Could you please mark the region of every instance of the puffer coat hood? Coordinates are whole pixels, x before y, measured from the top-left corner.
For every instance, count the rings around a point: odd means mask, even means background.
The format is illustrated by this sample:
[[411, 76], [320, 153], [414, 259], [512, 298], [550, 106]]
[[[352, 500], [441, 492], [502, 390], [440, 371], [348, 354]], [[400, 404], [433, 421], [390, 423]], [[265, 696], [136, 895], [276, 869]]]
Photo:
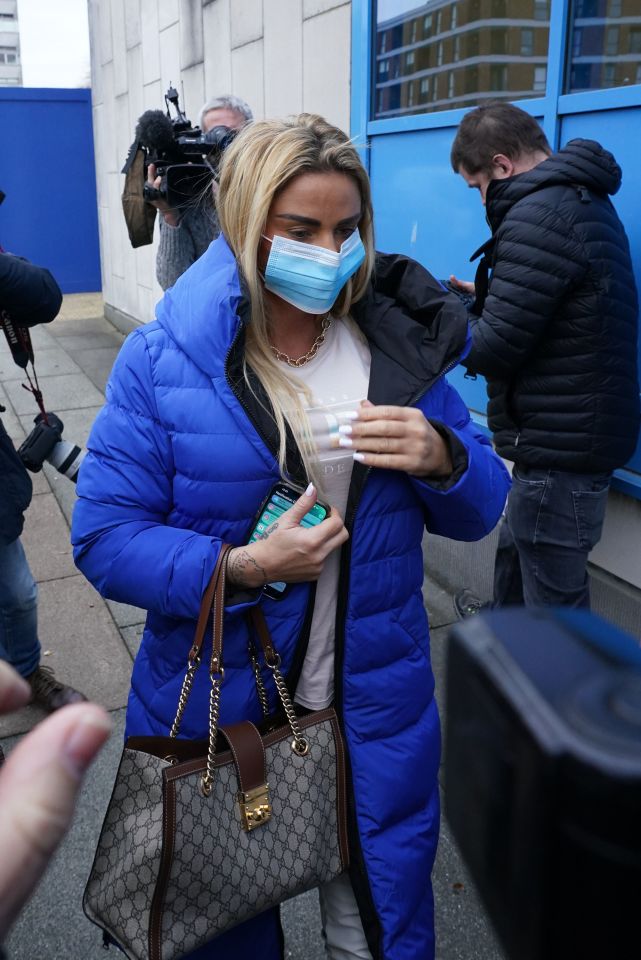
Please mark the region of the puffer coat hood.
[[637, 364], [638, 302], [627, 237], [609, 196], [619, 191], [622, 171], [610, 153], [592, 140], [572, 140], [567, 147], [527, 172], [488, 184], [485, 210], [494, 235], [484, 248], [492, 273], [481, 315], [471, 319], [473, 345], [467, 361], [470, 368], [486, 376], [488, 383], [488, 418], [499, 454], [524, 466], [588, 473], [607, 472], [624, 465], [635, 451], [639, 428], [639, 390]]
[[[439, 729], [430, 659], [428, 626], [422, 598], [424, 529], [462, 540], [478, 539], [491, 530], [501, 513], [510, 481], [501, 462], [471, 422], [466, 407], [442, 375], [466, 347], [466, 322], [459, 305], [424, 269], [402, 257], [388, 257], [378, 260], [377, 282], [355, 313], [369, 340], [372, 359], [369, 396], [374, 402], [415, 403], [449, 440], [455, 465], [451, 478], [430, 483], [397, 471], [370, 470], [355, 464], [346, 516], [350, 539], [343, 549], [335, 634], [335, 700], [344, 733], [348, 759], [350, 874], [372, 954], [378, 960], [428, 960], [435, 954], [430, 875], [438, 834]], [[107, 403], [93, 427], [79, 479], [72, 534], [76, 563], [103, 595], [149, 610], [133, 673], [127, 718], [128, 734], [166, 734], [174, 717], [202, 595], [212, 573], [221, 543], [246, 544], [256, 510], [279, 477], [273, 423], [260, 398], [247, 389], [238, 368], [248, 311], [235, 261], [222, 236], [163, 298], [156, 321], [130, 335], [118, 358], [107, 391]], [[248, 655], [247, 604], [259, 598], [230, 597], [226, 608], [221, 723], [261, 719], [261, 712]], [[290, 688], [295, 689], [309, 638], [314, 589], [306, 583], [293, 585], [279, 602], [259, 597]], [[197, 672], [180, 734], [199, 739], [206, 735], [209, 685], [206, 669]], [[207, 958], [250, 957], [227, 939], [223, 950], [214, 943]], [[267, 915], [253, 921], [263, 960], [276, 957], [260, 928]], [[278, 702], [268, 671], [264, 677], [272, 710]]]
[[571, 141], [561, 150], [529, 171], [504, 180], [494, 180], [490, 182], [487, 192], [486, 209], [489, 222], [493, 232], [497, 229], [506, 214], [514, 204], [543, 187], [562, 186], [582, 187], [601, 195], [615, 195], [621, 187], [622, 171], [612, 154], [595, 141], [576, 139]]

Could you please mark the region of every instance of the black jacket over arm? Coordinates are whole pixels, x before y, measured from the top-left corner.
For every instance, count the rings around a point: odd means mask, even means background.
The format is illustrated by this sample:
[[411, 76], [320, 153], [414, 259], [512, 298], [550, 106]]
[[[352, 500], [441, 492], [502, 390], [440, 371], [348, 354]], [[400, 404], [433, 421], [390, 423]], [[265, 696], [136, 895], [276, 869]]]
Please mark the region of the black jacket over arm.
[[639, 429], [639, 389], [637, 368], [638, 302], [626, 233], [607, 195], [617, 192], [622, 174], [612, 155], [592, 141], [574, 140], [563, 150], [524, 174], [491, 183], [487, 195], [487, 215], [493, 231], [492, 274], [481, 317], [471, 319], [473, 347], [465, 363], [488, 378], [488, 417], [499, 454], [527, 466], [591, 473], [606, 472], [623, 465], [634, 452]]
[[[63, 298], [58, 285], [49, 271], [9, 254], [1, 253], [0, 258], [0, 310], [7, 313], [15, 326], [28, 327], [52, 321], [58, 313]], [[23, 525], [23, 513], [31, 500], [32, 486], [30, 477], [19, 459], [3, 425], [0, 420], [0, 543], [10, 543], [20, 535]]]

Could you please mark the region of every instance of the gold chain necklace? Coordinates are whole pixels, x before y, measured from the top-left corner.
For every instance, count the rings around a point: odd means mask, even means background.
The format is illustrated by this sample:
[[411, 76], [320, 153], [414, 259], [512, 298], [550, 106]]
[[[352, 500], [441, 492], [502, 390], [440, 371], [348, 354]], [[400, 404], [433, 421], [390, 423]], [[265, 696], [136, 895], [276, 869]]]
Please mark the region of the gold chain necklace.
[[321, 330], [309, 349], [305, 354], [298, 358], [293, 358], [281, 351], [272, 344], [269, 345], [277, 360], [284, 362], [293, 367], [299, 367], [304, 365], [313, 359], [316, 355], [320, 347], [325, 340], [327, 332], [333, 319], [328, 315], [322, 319]]

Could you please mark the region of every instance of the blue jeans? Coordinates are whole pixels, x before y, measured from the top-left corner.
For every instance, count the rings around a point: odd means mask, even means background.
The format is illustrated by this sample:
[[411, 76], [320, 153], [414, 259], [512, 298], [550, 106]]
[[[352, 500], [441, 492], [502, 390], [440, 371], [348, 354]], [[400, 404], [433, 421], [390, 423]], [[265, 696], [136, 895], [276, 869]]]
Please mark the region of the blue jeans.
[[588, 554], [601, 537], [611, 473], [581, 474], [514, 466], [513, 484], [508, 497], [506, 516], [501, 526], [494, 573], [494, 607], [511, 605], [589, 607], [590, 602], [587, 569]]
[[41, 651], [37, 629], [37, 588], [32, 575], [20, 540], [17, 539], [8, 544], [0, 543], [0, 659], [7, 661], [25, 678], [35, 671], [39, 664]]

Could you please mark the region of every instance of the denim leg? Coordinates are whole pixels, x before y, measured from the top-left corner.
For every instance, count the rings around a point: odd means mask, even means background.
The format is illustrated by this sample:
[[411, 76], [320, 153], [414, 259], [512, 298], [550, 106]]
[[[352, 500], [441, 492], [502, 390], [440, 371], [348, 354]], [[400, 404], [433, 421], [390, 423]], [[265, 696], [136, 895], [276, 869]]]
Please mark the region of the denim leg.
[[[493, 608], [515, 605], [524, 605], [523, 586], [519, 553], [511, 531], [507, 516], [504, 516], [500, 522], [498, 543], [494, 569]], [[510, 511], [510, 495], [508, 495], [507, 511]]]
[[583, 474], [520, 468], [513, 471], [513, 484], [508, 512], [508, 525], [519, 553], [525, 606], [554, 606], [589, 607], [590, 602], [587, 569], [588, 554], [601, 537], [611, 473]]
[[41, 652], [37, 629], [37, 588], [32, 575], [20, 540], [16, 539], [7, 545], [0, 542], [0, 659], [7, 661], [24, 677], [29, 676], [39, 665]]

